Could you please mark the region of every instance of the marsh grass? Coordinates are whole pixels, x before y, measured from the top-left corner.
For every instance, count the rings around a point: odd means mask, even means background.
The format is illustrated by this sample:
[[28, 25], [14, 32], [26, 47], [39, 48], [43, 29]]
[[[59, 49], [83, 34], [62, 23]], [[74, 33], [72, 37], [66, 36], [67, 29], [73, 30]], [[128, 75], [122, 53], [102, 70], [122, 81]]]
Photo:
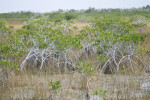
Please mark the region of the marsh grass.
[[[39, 99], [49, 100], [50, 93], [49, 88], [49, 82], [52, 81], [60, 81], [62, 86], [58, 94], [54, 94], [54, 100], [85, 100], [86, 91], [83, 86], [84, 81], [86, 85], [86, 81], [82, 80], [82, 76], [81, 73], [77, 72], [69, 72], [52, 75], [44, 72], [39, 75], [40, 74], [33, 74], [29, 72], [19, 73], [21, 72], [12, 72], [9, 77], [8, 87], [5, 87], [5, 90], [1, 89], [0, 98], [2, 100], [12, 99], [21, 100], [25, 100], [29, 99], [24, 96], [27, 95], [29, 91], [34, 91], [34, 95], [32, 99], [35, 100], [41, 100]], [[149, 74], [138, 75], [119, 74], [115, 74], [107, 75], [100, 73], [95, 73], [94, 78], [93, 76], [89, 82], [89, 92], [91, 100], [93, 100], [93, 90], [97, 88], [106, 90], [108, 91], [105, 98], [108, 100], [148, 100], [150, 94], [149, 90], [142, 89], [142, 87], [145, 81], [150, 83], [150, 79]]]

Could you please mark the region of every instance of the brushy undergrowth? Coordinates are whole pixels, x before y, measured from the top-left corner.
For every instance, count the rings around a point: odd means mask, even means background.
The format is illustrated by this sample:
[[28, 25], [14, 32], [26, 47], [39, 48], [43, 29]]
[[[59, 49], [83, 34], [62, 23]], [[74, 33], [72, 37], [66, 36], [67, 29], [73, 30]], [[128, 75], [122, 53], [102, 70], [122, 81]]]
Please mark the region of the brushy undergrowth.
[[[146, 18], [139, 23], [135, 23], [137, 15], [133, 17], [107, 16], [102, 16], [96, 17], [91, 19], [91, 17], [86, 19], [90, 25], [85, 27], [81, 30], [81, 34], [75, 35], [74, 34], [70, 27], [76, 17], [74, 14], [67, 14], [65, 19], [57, 21], [48, 18], [44, 18], [32, 19], [28, 20], [26, 25], [16, 31], [12, 31], [13, 26], [8, 27], [7, 22], [3, 20], [0, 20], [0, 77], [0, 88], [4, 92], [6, 88], [11, 87], [9, 80], [10, 75], [14, 72], [20, 75], [24, 73], [30, 73], [41, 76], [43, 73], [50, 74], [58, 74], [67, 73], [71, 72], [79, 74], [81, 79], [81, 90], [85, 91], [85, 95], [86, 100], [89, 100], [91, 93], [91, 89], [90, 81], [94, 79], [97, 73], [112, 74], [122, 74], [129, 75], [144, 74], [150, 71], [150, 66], [149, 62], [150, 56], [149, 50], [145, 50], [142, 46], [146, 36], [138, 33], [134, 30], [138, 27], [145, 26], [145, 22]], [[53, 99], [56, 95], [55, 91], [63, 90], [59, 88], [63, 88], [60, 81], [50, 81], [48, 87], [51, 87], [50, 92], [49, 98]], [[94, 94], [101, 98], [106, 99], [106, 94], [110, 91], [102, 88], [98, 88], [93, 90]], [[78, 28], [75, 29], [78, 30]]]

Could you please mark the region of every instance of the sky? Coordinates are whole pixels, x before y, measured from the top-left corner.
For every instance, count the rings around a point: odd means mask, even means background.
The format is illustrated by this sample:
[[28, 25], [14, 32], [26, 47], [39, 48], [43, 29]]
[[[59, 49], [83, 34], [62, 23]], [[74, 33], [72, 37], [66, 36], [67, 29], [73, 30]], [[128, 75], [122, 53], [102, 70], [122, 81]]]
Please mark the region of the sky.
[[135, 7], [136, 8], [148, 5], [150, 5], [150, 0], [0, 0], [0, 13], [14, 12], [19, 11], [24, 11], [41, 12], [48, 12], [55, 11], [59, 9], [63, 9], [65, 10], [70, 9], [74, 9], [78, 10], [83, 9], [88, 9], [89, 7], [93, 7], [97, 9], [108, 8], [131, 8]]

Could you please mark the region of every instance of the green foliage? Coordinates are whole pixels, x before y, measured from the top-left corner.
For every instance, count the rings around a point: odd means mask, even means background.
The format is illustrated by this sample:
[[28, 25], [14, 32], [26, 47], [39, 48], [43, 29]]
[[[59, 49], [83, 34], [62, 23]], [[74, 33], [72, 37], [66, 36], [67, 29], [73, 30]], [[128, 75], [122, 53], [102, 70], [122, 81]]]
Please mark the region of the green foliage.
[[127, 67], [128, 66], [123, 65], [125, 66], [122, 66], [124, 73], [126, 71]]
[[17, 59], [19, 52], [18, 54], [19, 50], [13, 46], [15, 45], [14, 42], [15, 41], [12, 34], [11, 33], [11, 27], [7, 28], [6, 26], [7, 22], [3, 20], [0, 20], [0, 37], [1, 35], [0, 39], [4, 40], [2, 41], [0, 41], [0, 66], [3, 70], [8, 68], [9, 69], [11, 68], [18, 69], [18, 63], [14, 62], [16, 61], [14, 60], [13, 59], [14, 56], [16, 60]]
[[[11, 19], [16, 18], [14, 19], [18, 18], [23, 19], [36, 18], [49, 17], [49, 19], [50, 19], [57, 22], [58, 20], [58, 22], [64, 19], [69, 19], [74, 17], [74, 14], [76, 18], [76, 16], [93, 17], [98, 17], [102, 15], [102, 16], [105, 15], [106, 17], [109, 16], [127, 16], [131, 17], [132, 16], [138, 15], [147, 16], [145, 17], [150, 18], [150, 14], [148, 14], [150, 10], [149, 7], [149, 5], [145, 6], [141, 8], [122, 9], [109, 9], [111, 8], [107, 9], [99, 9], [91, 8], [91, 7], [87, 9], [77, 10], [71, 9], [67, 11], [60, 9], [58, 11], [47, 13], [42, 14], [40, 13], [36, 13], [28, 11], [27, 12], [23, 11], [17, 12], [6, 13], [2, 13], [0, 14], [0, 18], [7, 18]], [[68, 16], [69, 18], [66, 17]], [[68, 13], [65, 13], [66, 12]]]
[[[7, 23], [5, 20], [0, 20], [0, 35], [2, 36], [6, 36], [7, 33], [11, 33], [11, 30], [10, 29], [6, 27]], [[2, 34], [1, 35], [1, 33], [2, 33]]]
[[13, 26], [9, 26], [10, 29], [13, 29], [15, 27]]
[[147, 25], [146, 23], [140, 23], [136, 24], [131, 24], [135, 27], [143, 27]]
[[[142, 13], [140, 9], [130, 9], [132, 12], [139, 11], [140, 16], [121, 16], [130, 11], [127, 9], [122, 10], [118, 9], [105, 9], [99, 10], [94, 8], [90, 8], [82, 11], [70, 10], [69, 12], [65, 12], [61, 10], [57, 12], [47, 13], [43, 14], [43, 16], [47, 16], [49, 18], [41, 18], [25, 20], [30, 17], [36, 18], [35, 13], [29, 12], [23, 12], [11, 13], [10, 15], [16, 15], [21, 17], [22, 15], [23, 20], [28, 21], [28, 24], [23, 26], [22, 29], [16, 30], [15, 34], [11, 34], [11, 30], [14, 26], [10, 26], [9, 28], [6, 27], [7, 21], [0, 21], [0, 33], [2, 37], [4, 44], [4, 46], [2, 42], [1, 55], [2, 57], [6, 56], [5, 61], [9, 57], [20, 57], [28, 54], [33, 55], [37, 57], [40, 62], [43, 57], [54, 57], [56, 60], [58, 66], [59, 64], [58, 60], [63, 60], [67, 61], [71, 58], [75, 62], [68, 61], [74, 66], [80, 66], [82, 72], [87, 74], [88, 73], [93, 73], [93, 69], [90, 67], [91, 65], [85, 63], [81, 63], [76, 65], [75, 63], [79, 61], [79, 57], [84, 54], [85, 50], [87, 46], [92, 48], [98, 54], [97, 59], [100, 62], [107, 62], [113, 56], [118, 61], [120, 54], [116, 54], [119, 52], [121, 52], [123, 56], [132, 54], [132, 52], [137, 52], [146, 37], [141, 35], [135, 32], [135, 27], [139, 26], [143, 26], [144, 23], [136, 24], [131, 23], [137, 18], [141, 18], [148, 19], [147, 17], [143, 17], [145, 13]], [[70, 28], [70, 26], [72, 19], [82, 18], [80, 17], [88, 19], [86, 20], [92, 24], [89, 28], [88, 26], [83, 29], [79, 35], [72, 35], [73, 31]], [[115, 55], [111, 55], [112, 51], [117, 52]], [[75, 26], [72, 28], [77, 29], [77, 27]], [[71, 53], [75, 56], [71, 57]], [[86, 51], [87, 53], [92, 51]], [[1, 16], [5, 14], [0, 14]], [[62, 62], [65, 63], [67, 62]]]
[[105, 98], [107, 93], [107, 90], [96, 88], [98, 89], [93, 90], [93, 95], [96, 95], [100, 97], [101, 98]]
[[[107, 57], [99, 56], [96, 58], [100, 61], [107, 61], [109, 59]], [[99, 51], [98, 54], [101, 54], [101, 51]]]
[[65, 15], [65, 19], [68, 20], [74, 19], [77, 18], [77, 15], [73, 13], [68, 13]]
[[81, 66], [80, 67], [78, 70], [78, 71], [87, 75], [92, 76], [95, 74], [94, 71], [93, 67], [92, 69], [92, 64], [88, 64], [84, 62], [80, 62], [76, 63], [77, 66]]
[[8, 23], [4, 20], [0, 20], [0, 27], [2, 27]]
[[1, 68], [6, 69], [8, 67], [9, 68], [13, 68], [18, 69], [18, 64], [17, 64], [12, 61], [4, 60], [0, 60], [0, 64]]
[[92, 7], [88, 8], [89, 9], [85, 10], [85, 13], [93, 13], [98, 11], [94, 8], [90, 8]]
[[78, 28], [77, 26], [73, 26], [73, 27], [76, 31]]
[[51, 80], [49, 83], [50, 89], [51, 91], [55, 91], [57, 93], [60, 88], [61, 88], [61, 84], [60, 81], [52, 82]]
[[150, 50], [146, 50], [146, 52], [145, 50], [146, 54], [150, 55]]
[[[0, 14], [0, 18], [21, 18], [22, 21], [27, 21], [28, 24], [24, 25], [22, 28], [17, 30], [16, 32], [12, 33], [13, 26], [6, 26], [7, 22], [3, 20], [0, 20], [0, 65], [1, 71], [7, 71], [7, 69], [14, 69], [18, 70], [20, 64], [20, 68], [24, 67], [26, 62], [40, 62], [40, 71], [44, 65], [44, 67], [51, 66], [46, 64], [52, 64], [58, 68], [63, 68], [59, 66], [61, 66], [71, 69], [76, 70], [82, 74], [83, 89], [89, 89], [88, 83], [97, 70], [110, 70], [115, 72], [119, 72], [119, 70], [126, 72], [126, 70], [131, 67], [125, 62], [131, 62], [131, 66], [134, 64], [141, 66], [133, 59], [140, 55], [140, 57], [143, 53], [149, 56], [150, 55], [150, 51], [146, 50], [141, 50], [142, 44], [146, 38], [143, 35], [136, 33], [135, 28], [138, 27], [144, 26], [148, 23], [143, 22], [149, 20], [150, 16], [149, 11], [149, 7], [138, 9], [103, 9], [99, 10], [94, 8], [90, 8], [86, 10], [79, 11], [73, 10], [73, 9], [67, 12], [60, 10], [56, 12], [41, 14], [34, 13], [30, 12], [24, 12], [10, 13]], [[70, 28], [71, 23], [79, 18], [86, 18], [86, 22], [90, 22], [90, 25], [85, 27], [78, 35], [74, 35], [72, 30]], [[50, 91], [57, 93], [61, 86], [61, 81], [49, 82]], [[106, 98], [107, 91], [103, 89], [95, 89], [93, 95], [99, 95], [99, 97]], [[87, 56], [89, 53], [97, 59], [92, 60], [93, 64], [86, 62], [82, 62], [85, 60], [83, 56], [86, 56], [88, 62], [90, 56]], [[142, 23], [133, 23], [140, 20]], [[75, 26], [73, 27], [75, 30], [79, 27]], [[24, 60], [21, 59], [24, 58]], [[53, 61], [53, 63], [50, 62]]]
[[50, 13], [49, 15], [49, 19], [52, 20], [57, 21], [55, 22], [59, 22], [64, 19], [65, 19], [65, 15], [61, 13], [55, 12], [54, 13]]
[[[18, 38], [22, 39], [25, 45], [30, 48], [30, 46], [31, 48], [34, 44], [32, 39], [34, 39], [34, 42], [35, 40], [40, 49], [47, 48], [49, 45], [49, 43], [54, 42], [56, 46], [56, 49], [60, 50], [58, 51], [63, 51], [69, 48], [74, 48], [72, 49], [81, 48], [80, 43], [79, 36], [77, 37], [75, 37], [71, 35], [71, 31], [69, 31], [69, 34], [63, 34], [63, 29], [66, 27], [59, 27], [61, 26], [59, 25], [63, 23], [58, 23], [58, 26], [55, 22], [54, 24], [49, 21], [51, 20], [45, 19], [35, 19], [30, 21], [31, 24], [25, 26], [24, 25], [22, 29], [18, 30], [16, 35], [20, 36]], [[54, 27], [51, 27], [52, 26]], [[26, 41], [27, 40], [29, 41]]]
[[0, 18], [14, 19], [18, 18], [22, 18], [26, 19], [31, 17], [35, 14], [34, 13], [29, 11], [27, 12], [22, 11], [20, 12], [16, 12], [6, 13], [2, 13], [0, 14]]
[[0, 66], [4, 68], [7, 67], [12, 68], [10, 67], [17, 68], [18, 68], [18, 64], [14, 62], [14, 61], [9, 58], [13, 57], [17, 57], [16, 58], [18, 57], [16, 56], [18, 51], [18, 50], [14, 48], [10, 45], [9, 45], [4, 42], [0, 42], [0, 48], [1, 46], [0, 51], [0, 58], [1, 56], [0, 62]]
[[96, 20], [96, 24], [94, 25], [96, 29], [97, 28], [98, 28], [100, 32], [104, 32], [119, 33], [131, 33], [129, 32], [133, 31], [133, 27], [132, 26], [129, 22], [129, 21], [124, 20], [123, 18], [117, 17], [112, 17], [114, 18], [108, 17], [103, 17], [105, 18], [101, 18]]

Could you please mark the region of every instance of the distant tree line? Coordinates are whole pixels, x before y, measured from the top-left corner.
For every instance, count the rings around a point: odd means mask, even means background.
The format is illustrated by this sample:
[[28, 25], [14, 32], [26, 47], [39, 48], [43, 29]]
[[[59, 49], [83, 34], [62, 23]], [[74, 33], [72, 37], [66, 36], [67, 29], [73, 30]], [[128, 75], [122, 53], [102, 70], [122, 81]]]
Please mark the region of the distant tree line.
[[3, 19], [11, 18], [28, 19], [41, 18], [45, 17], [51, 19], [51, 20], [55, 20], [59, 21], [64, 19], [65, 20], [69, 20], [83, 16], [95, 16], [103, 14], [106, 15], [112, 14], [113, 15], [125, 16], [129, 15], [127, 16], [138, 15], [143, 15], [147, 17], [150, 17], [150, 14], [148, 14], [150, 11], [150, 5], [145, 5], [147, 6], [144, 6], [140, 8], [121, 9], [120, 8], [112, 9], [113, 8], [105, 9], [98, 9], [91, 7], [87, 9], [76, 10], [74, 9], [67, 10], [59, 9], [59, 10], [47, 13], [37, 13], [29, 11], [22, 11], [6, 13], [0, 13], [0, 18]]

